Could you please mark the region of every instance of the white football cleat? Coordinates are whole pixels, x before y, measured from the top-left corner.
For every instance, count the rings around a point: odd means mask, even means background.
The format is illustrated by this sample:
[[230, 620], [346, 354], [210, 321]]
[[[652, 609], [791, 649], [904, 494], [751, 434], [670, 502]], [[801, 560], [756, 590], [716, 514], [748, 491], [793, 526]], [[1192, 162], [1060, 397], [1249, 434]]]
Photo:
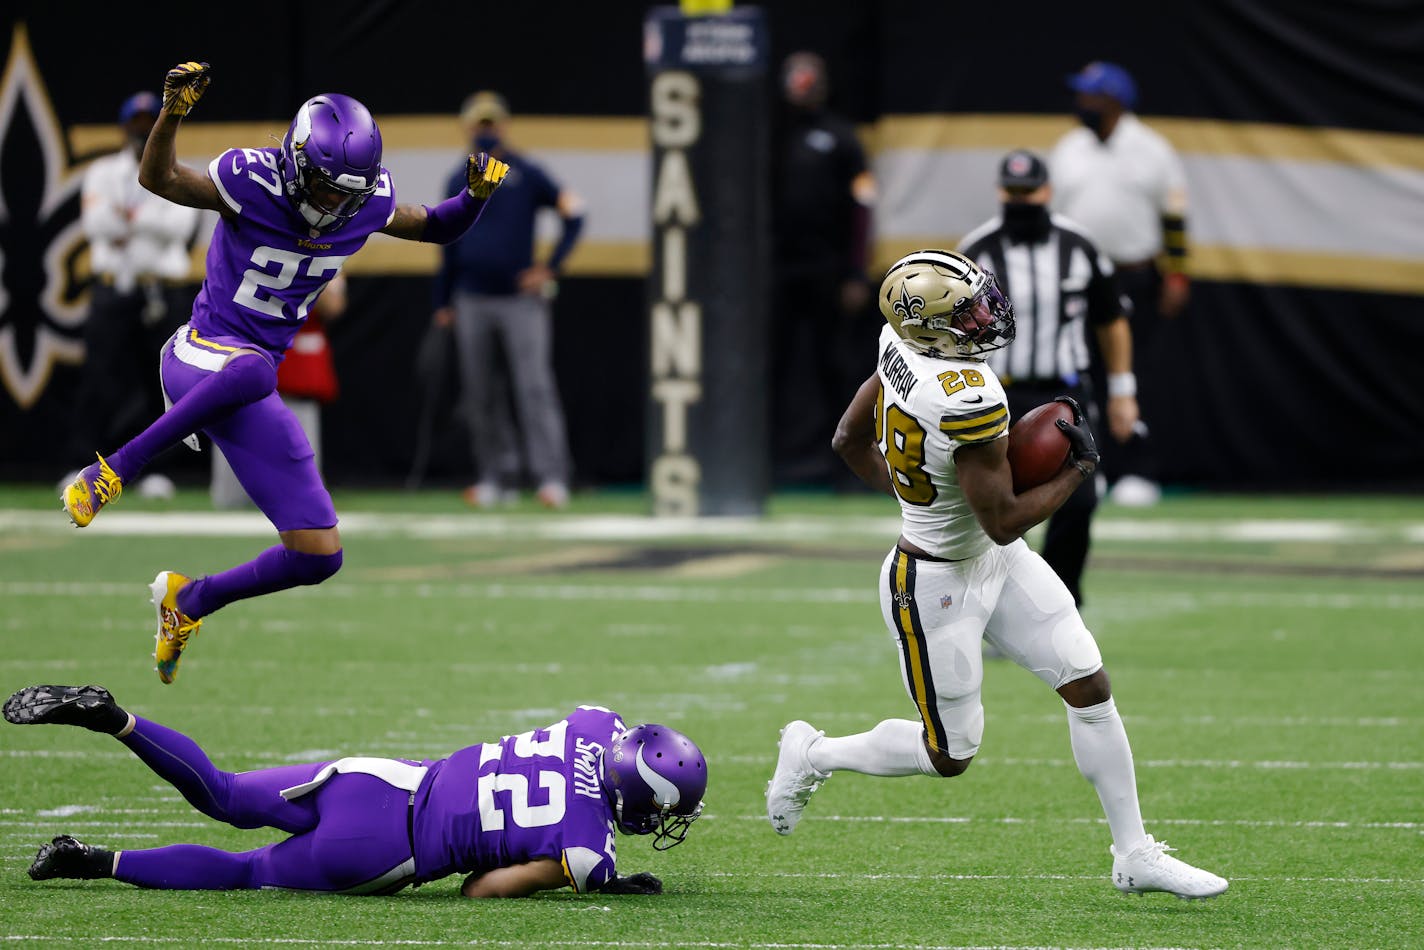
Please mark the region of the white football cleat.
[[776, 770], [766, 789], [767, 815], [776, 833], [789, 836], [799, 821], [809, 798], [832, 774], [819, 772], [810, 765], [807, 754], [810, 746], [825, 734], [803, 721], [797, 720], [782, 728]]
[[1213, 897], [1225, 892], [1229, 885], [1227, 880], [1212, 873], [1192, 866], [1167, 854], [1172, 849], [1164, 842], [1157, 842], [1149, 834], [1142, 844], [1127, 854], [1120, 854], [1110, 845], [1110, 852], [1114, 855], [1113, 872], [1113, 883], [1122, 892], [1132, 894], [1151, 892], [1168, 892], [1184, 899], [1203, 899]]

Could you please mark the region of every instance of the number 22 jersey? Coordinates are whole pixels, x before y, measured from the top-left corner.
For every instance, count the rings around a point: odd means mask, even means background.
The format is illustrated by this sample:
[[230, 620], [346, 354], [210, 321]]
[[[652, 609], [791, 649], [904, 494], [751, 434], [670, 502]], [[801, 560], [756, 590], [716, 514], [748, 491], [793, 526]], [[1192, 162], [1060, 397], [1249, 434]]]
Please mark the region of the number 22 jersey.
[[231, 214], [220, 217], [206, 256], [206, 277], [194, 304], [190, 327], [198, 336], [209, 340], [236, 339], [261, 348], [279, 362], [323, 288], [339, 272], [346, 259], [364, 245], [371, 234], [388, 225], [396, 208], [391, 174], [382, 166], [377, 188], [355, 215], [334, 228], [322, 231], [311, 228], [286, 195], [279, 168], [280, 148], [233, 148], [212, 160], [207, 172]]

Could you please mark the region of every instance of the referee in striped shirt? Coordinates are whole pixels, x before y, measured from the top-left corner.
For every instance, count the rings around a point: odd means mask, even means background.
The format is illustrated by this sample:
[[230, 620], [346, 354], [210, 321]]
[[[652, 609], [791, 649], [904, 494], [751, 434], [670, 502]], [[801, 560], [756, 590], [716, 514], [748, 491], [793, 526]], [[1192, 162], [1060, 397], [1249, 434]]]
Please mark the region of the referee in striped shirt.
[[[1047, 210], [1052, 193], [1046, 164], [1031, 152], [1016, 149], [1000, 162], [998, 181], [1001, 213], [967, 234], [959, 250], [995, 275], [1001, 288], [1014, 303], [1017, 331], [1014, 344], [991, 355], [988, 361], [1005, 386], [1011, 414], [1015, 419], [1065, 393], [1079, 399], [1095, 429], [1101, 430], [1105, 408], [1107, 431], [1120, 444], [1130, 438], [1138, 416], [1128, 301], [1119, 289], [1112, 263], [1074, 223]], [[1090, 544], [1090, 520], [1098, 502], [1096, 479], [1087, 479], [1049, 521], [1042, 554], [1081, 605], [1081, 579]], [[1091, 323], [1107, 379], [1107, 406], [1098, 407], [1089, 376], [1090, 350], [1085, 328]]]

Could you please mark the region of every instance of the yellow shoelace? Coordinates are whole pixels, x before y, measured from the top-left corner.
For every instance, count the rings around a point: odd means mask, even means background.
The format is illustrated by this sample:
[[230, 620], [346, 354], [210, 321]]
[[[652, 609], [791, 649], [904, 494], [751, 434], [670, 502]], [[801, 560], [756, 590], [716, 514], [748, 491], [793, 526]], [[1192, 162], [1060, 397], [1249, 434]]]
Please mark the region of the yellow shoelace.
[[122, 482], [102, 456], [97, 456], [101, 465], [98, 477], [93, 483], [93, 489], [103, 504], [107, 504], [119, 497], [122, 491]]

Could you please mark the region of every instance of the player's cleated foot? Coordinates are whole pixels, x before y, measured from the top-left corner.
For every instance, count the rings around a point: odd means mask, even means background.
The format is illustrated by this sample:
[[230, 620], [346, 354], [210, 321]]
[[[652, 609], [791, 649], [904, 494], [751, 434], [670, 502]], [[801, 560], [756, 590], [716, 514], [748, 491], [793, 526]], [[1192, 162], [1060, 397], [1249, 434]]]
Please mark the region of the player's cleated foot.
[[831, 775], [813, 769], [808, 759], [808, 751], [811, 745], [825, 734], [802, 720], [790, 722], [781, 732], [776, 769], [766, 788], [767, 816], [777, 833], [787, 835], [791, 833], [800, 819], [810, 797]]
[[34, 881], [58, 878], [73, 879], [98, 879], [112, 876], [113, 852], [85, 844], [68, 835], [53, 837], [51, 843], [43, 845], [28, 870], [29, 875]]
[[198, 630], [203, 620], [189, 617], [178, 607], [177, 594], [185, 586], [191, 582], [190, 578], [177, 572], [164, 571], [158, 574], [151, 586], [152, 600], [157, 612], [156, 646], [154, 656], [156, 663], [155, 668], [163, 684], [171, 684], [176, 678], [178, 665], [190, 636]]
[[1121, 891], [1131, 894], [1151, 892], [1168, 892], [1185, 899], [1202, 899], [1216, 896], [1226, 891], [1229, 885], [1227, 880], [1202, 869], [1197, 868], [1167, 854], [1172, 849], [1164, 842], [1157, 842], [1149, 834], [1142, 845], [1125, 855], [1118, 854], [1115, 848], [1109, 847], [1113, 857], [1113, 883]]
[[75, 526], [80, 528], [88, 526], [102, 507], [118, 499], [123, 489], [122, 481], [102, 456], [96, 456], [98, 461], [81, 470], [74, 479], [61, 490], [62, 506]]
[[106, 689], [95, 685], [78, 686], [38, 685], [21, 689], [10, 696], [3, 705], [3, 716], [6, 721], [16, 725], [50, 724], [72, 725], [111, 735], [120, 732], [128, 723], [128, 713], [121, 708]]

